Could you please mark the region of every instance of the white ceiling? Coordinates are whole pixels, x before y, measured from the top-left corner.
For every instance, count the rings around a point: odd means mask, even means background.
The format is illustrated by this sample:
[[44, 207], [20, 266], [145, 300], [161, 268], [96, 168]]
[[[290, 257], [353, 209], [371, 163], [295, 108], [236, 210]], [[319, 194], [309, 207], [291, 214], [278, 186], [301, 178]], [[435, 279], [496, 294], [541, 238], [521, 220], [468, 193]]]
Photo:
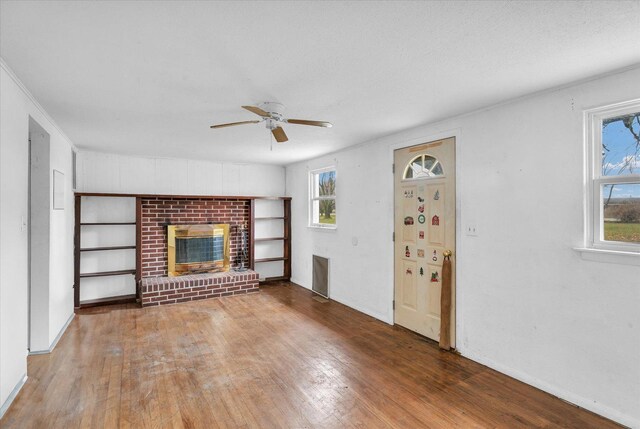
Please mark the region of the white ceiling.
[[[569, 82], [640, 63], [640, 1], [614, 2], [362, 2], [141, 2], [23, 2], [1, 1], [0, 12], [0, 55], [76, 145], [91, 150], [156, 156], [285, 164], [323, 154], [398, 131]], [[332, 129], [285, 125], [290, 141], [270, 149], [270, 134], [262, 124], [211, 130], [209, 124], [257, 119], [239, 106], [273, 100], [285, 104], [288, 117], [332, 121]]]

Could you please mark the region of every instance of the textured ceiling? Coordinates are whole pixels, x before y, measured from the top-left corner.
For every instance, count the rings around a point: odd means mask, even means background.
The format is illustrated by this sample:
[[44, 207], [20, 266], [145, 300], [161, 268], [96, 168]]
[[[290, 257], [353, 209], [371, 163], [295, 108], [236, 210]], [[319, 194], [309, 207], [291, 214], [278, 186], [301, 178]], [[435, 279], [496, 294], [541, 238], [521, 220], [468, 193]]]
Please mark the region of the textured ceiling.
[[[0, 2], [0, 55], [77, 146], [92, 150], [156, 156], [285, 164], [323, 154], [394, 132], [562, 84], [640, 63], [640, 1], [622, 2], [362, 2], [86, 2]], [[262, 124], [211, 130], [209, 124], [256, 119], [239, 106], [273, 100], [285, 104], [288, 117], [332, 121], [333, 129], [286, 125], [289, 142], [270, 146], [270, 134]]]

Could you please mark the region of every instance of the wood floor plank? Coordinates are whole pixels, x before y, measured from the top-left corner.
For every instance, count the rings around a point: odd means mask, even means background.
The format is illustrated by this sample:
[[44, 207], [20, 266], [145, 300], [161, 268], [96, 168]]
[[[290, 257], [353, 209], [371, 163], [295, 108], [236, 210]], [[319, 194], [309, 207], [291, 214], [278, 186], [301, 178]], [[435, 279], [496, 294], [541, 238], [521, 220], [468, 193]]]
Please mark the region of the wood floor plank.
[[142, 309], [132, 304], [81, 309], [51, 355], [31, 356], [28, 361], [29, 379], [0, 423], [5, 428], [261, 428], [528, 428], [533, 427], [614, 428], [618, 425], [455, 354], [441, 351], [436, 344], [404, 329], [390, 326], [338, 303], [314, 301], [310, 292], [285, 281], [260, 288], [261, 293]]

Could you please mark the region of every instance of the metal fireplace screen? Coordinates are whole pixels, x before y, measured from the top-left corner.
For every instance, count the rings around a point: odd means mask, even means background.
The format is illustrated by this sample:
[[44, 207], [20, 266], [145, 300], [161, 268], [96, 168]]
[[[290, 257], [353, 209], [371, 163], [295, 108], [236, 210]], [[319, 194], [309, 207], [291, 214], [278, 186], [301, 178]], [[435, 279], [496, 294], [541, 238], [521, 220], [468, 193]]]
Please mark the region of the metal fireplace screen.
[[229, 270], [230, 251], [229, 240], [229, 224], [209, 224], [199, 225], [168, 225], [168, 273], [170, 277], [190, 274], [225, 271]]

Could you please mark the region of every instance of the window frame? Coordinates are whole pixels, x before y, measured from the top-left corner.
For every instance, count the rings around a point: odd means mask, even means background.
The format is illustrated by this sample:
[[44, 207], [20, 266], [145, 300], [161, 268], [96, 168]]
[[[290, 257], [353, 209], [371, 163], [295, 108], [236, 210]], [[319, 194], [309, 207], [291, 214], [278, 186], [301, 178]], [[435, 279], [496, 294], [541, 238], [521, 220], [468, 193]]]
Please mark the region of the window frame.
[[599, 107], [585, 111], [585, 140], [586, 144], [585, 187], [586, 204], [585, 217], [585, 247], [598, 250], [630, 252], [640, 254], [640, 243], [633, 243], [603, 240], [603, 223], [602, 190], [605, 185], [612, 185], [634, 183], [640, 183], [640, 174], [602, 176], [602, 124], [605, 119], [632, 113], [640, 112], [640, 98], [625, 102]]
[[[338, 175], [336, 165], [329, 166], [309, 171], [309, 179], [308, 218], [308, 227], [326, 230], [333, 230], [337, 229], [337, 177]], [[321, 201], [323, 200], [334, 200], [334, 204], [336, 213], [336, 222], [332, 224], [315, 223], [313, 220], [314, 211], [313, 209], [315, 201]], [[336, 180], [336, 189], [333, 196], [323, 196], [315, 195], [315, 177], [327, 172], [334, 172]]]
[[[417, 180], [431, 180], [442, 179], [446, 178], [446, 173], [442, 164], [439, 159], [435, 156], [426, 152], [421, 154], [417, 155], [413, 158], [406, 164], [402, 173], [402, 177], [401, 181], [405, 182]], [[411, 167], [411, 165], [418, 157], [422, 157], [423, 167], [424, 169], [424, 159], [427, 157], [433, 158], [440, 167], [443, 173], [439, 175], [423, 176], [408, 178], [406, 178], [407, 172]], [[435, 162], [434, 165], [430, 171], [436, 166]]]

